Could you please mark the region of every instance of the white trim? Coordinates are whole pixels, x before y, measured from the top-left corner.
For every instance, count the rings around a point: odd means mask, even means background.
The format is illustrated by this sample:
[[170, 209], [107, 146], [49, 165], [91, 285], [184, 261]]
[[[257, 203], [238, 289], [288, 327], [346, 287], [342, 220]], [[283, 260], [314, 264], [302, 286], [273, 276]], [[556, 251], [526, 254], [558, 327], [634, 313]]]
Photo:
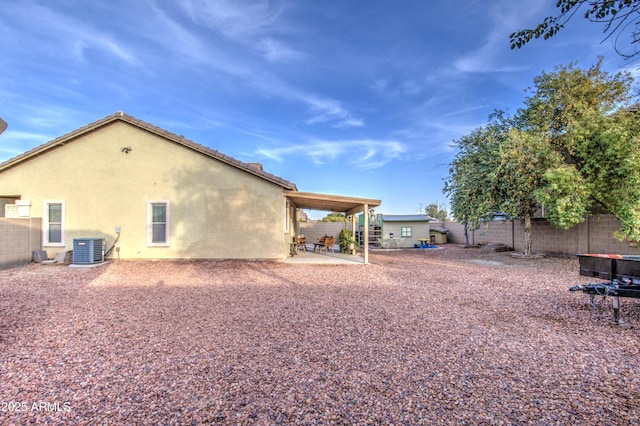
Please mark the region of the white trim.
[[284, 219], [284, 233], [289, 233], [291, 216], [291, 205], [289, 200], [285, 197], [284, 202], [285, 200], [284, 206], [285, 210]]
[[[43, 215], [42, 234], [43, 247], [64, 247], [65, 245], [66, 224], [65, 215], [65, 200], [45, 200], [43, 204]], [[61, 204], [61, 229], [60, 242], [49, 242], [49, 206], [53, 204]]]
[[[170, 246], [170, 200], [147, 200], [147, 218], [146, 222], [147, 240], [147, 246], [154, 247], [166, 247]], [[165, 236], [165, 241], [161, 242], [153, 242], [153, 237], [152, 208], [153, 204], [165, 204], [166, 208]]]

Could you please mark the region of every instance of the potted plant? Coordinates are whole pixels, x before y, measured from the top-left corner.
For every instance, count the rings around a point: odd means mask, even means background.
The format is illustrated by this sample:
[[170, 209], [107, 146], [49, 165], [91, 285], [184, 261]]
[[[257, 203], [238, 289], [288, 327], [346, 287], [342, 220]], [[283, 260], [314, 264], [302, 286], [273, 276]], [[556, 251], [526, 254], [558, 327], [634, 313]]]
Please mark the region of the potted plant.
[[341, 253], [354, 253], [355, 249], [359, 247], [359, 245], [353, 236], [353, 234], [350, 230], [346, 229], [342, 229], [339, 235], [339, 244]]

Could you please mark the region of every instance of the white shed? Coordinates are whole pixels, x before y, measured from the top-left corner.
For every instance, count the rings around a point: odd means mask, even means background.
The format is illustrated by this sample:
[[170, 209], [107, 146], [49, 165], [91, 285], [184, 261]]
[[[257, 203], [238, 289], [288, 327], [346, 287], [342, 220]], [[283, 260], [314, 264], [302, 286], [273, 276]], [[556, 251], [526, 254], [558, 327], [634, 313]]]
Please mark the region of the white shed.
[[430, 229], [429, 222], [435, 220], [429, 216], [421, 214], [405, 215], [379, 214], [377, 219], [381, 225], [381, 237], [384, 242], [388, 241], [388, 248], [412, 248], [420, 245], [421, 241], [430, 241]]

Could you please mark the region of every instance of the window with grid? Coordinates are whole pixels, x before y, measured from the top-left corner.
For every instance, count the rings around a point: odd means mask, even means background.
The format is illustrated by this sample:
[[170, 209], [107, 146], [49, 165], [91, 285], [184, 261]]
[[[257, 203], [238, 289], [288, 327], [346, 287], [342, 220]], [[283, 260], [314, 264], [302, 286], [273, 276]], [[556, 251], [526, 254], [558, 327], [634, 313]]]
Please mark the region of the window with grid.
[[407, 226], [403, 226], [401, 229], [401, 236], [404, 237], [412, 237], [412, 227]]
[[43, 238], [45, 246], [64, 246], [64, 201], [45, 201], [44, 210], [44, 221]]
[[169, 246], [170, 217], [170, 206], [169, 201], [165, 200], [159, 201], [148, 201], [147, 206], [147, 245], [152, 246]]

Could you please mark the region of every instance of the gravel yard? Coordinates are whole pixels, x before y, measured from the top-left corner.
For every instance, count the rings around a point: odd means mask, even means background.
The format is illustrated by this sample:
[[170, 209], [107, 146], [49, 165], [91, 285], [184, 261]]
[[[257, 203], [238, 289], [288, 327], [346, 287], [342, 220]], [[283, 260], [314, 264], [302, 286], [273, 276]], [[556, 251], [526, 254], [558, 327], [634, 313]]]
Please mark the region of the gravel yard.
[[567, 291], [572, 285], [594, 281], [579, 276], [577, 258], [517, 259], [506, 253], [487, 253], [448, 245], [445, 250], [407, 250], [370, 253], [371, 265], [320, 265], [225, 261], [115, 262], [92, 269], [36, 265], [0, 270], [0, 424], [261, 424], [511, 424], [623, 425], [640, 423], [640, 336], [640, 302], [622, 298], [622, 318], [633, 327], [626, 329], [611, 326], [610, 299], [599, 303], [592, 313], [586, 294]]

